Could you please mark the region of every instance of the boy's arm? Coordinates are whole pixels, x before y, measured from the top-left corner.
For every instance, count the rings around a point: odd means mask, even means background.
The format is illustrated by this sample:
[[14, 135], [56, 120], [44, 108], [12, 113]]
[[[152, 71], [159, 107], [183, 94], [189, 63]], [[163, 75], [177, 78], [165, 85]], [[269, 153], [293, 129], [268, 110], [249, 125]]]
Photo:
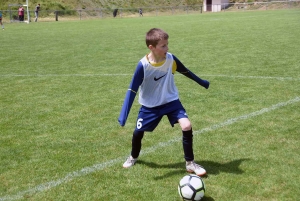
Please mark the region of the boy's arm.
[[189, 69], [186, 68], [177, 57], [173, 55], [174, 60], [176, 63], [177, 67], [176, 71], [182, 74], [198, 83], [200, 85], [207, 89], [209, 88], [210, 83], [206, 80], [204, 80], [200, 78], [189, 70]]
[[143, 81], [144, 76], [144, 72], [142, 63], [140, 61], [137, 66], [128, 90], [127, 90], [123, 105], [119, 116], [118, 121], [121, 126], [124, 126], [126, 122], [128, 116], [132, 105], [139, 87]]

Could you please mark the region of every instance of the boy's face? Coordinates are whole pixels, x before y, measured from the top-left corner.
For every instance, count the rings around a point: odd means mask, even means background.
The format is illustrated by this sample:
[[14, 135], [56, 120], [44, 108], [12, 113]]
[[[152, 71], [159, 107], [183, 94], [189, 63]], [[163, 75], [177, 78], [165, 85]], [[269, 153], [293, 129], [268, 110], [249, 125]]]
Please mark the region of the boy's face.
[[168, 40], [160, 40], [156, 46], [157, 47], [155, 47], [151, 45], [150, 44], [149, 49], [157, 56], [162, 58], [167, 56], [166, 55], [168, 51]]

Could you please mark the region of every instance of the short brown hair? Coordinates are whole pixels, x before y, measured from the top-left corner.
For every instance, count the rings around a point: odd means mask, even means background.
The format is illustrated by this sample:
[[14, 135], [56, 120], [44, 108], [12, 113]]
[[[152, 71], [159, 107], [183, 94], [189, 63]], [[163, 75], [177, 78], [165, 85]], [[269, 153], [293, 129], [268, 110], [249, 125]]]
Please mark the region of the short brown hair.
[[146, 44], [148, 48], [150, 44], [151, 45], [155, 47], [156, 47], [156, 46], [160, 40], [168, 40], [169, 36], [166, 32], [160, 29], [156, 28], [153, 28], [149, 30], [146, 34]]

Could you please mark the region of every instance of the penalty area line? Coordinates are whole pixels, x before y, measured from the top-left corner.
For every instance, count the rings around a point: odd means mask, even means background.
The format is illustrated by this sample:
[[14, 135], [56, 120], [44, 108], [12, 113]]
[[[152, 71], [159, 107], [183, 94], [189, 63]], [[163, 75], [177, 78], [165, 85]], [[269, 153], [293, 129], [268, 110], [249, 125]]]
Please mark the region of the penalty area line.
[[[69, 173], [64, 177], [60, 179], [47, 182], [34, 187], [24, 191], [21, 191], [14, 195], [8, 195], [0, 197], [0, 201], [5, 201], [21, 199], [27, 195], [31, 195], [51, 189], [61, 184], [66, 183], [73, 180], [73, 179], [99, 171], [114, 165], [123, 161], [127, 156], [124, 156], [107, 161], [102, 163], [96, 164], [92, 166], [83, 168], [83, 169]], [[218, 129], [238, 122], [244, 120], [270, 112], [279, 108], [299, 102], [300, 102], [300, 96], [285, 102], [278, 103], [267, 108], [264, 108], [260, 110], [244, 115], [234, 118], [229, 119], [221, 123], [213, 125], [207, 128], [202, 129], [197, 131], [194, 131], [194, 135], [196, 135], [204, 133]], [[145, 149], [141, 151], [141, 155], [149, 154], [155, 151], [160, 148], [164, 148], [173, 144], [180, 141], [182, 137], [177, 137], [168, 141], [160, 143], [155, 146], [150, 147]]]

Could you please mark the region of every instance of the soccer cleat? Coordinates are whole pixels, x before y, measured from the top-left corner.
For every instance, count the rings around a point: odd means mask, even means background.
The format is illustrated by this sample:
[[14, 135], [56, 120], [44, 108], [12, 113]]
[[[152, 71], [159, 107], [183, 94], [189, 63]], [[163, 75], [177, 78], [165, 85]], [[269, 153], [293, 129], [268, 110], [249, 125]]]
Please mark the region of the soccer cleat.
[[197, 164], [193, 161], [186, 161], [186, 170], [191, 173], [193, 173], [193, 171], [196, 175], [201, 176], [202, 176], [206, 174], [206, 170], [201, 166]]
[[124, 168], [128, 168], [131, 167], [136, 163], [137, 159], [138, 158], [134, 158], [131, 156], [129, 156], [123, 165]]

